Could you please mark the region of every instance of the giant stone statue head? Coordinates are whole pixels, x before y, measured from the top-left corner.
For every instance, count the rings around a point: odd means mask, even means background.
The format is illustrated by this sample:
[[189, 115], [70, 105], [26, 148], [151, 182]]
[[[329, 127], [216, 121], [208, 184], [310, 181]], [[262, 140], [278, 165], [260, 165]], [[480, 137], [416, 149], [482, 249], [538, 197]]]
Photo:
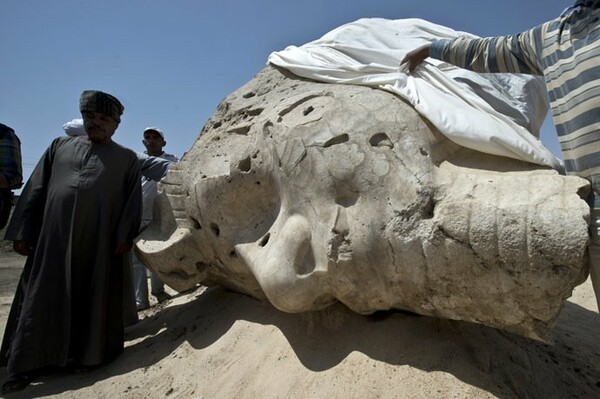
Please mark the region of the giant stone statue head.
[[444, 137], [403, 100], [385, 91], [357, 86], [315, 83], [270, 66], [222, 102], [191, 149], [164, 179], [155, 206], [155, 220], [142, 235], [137, 249], [143, 259], [170, 286], [182, 292], [199, 284], [224, 286], [271, 302], [276, 308], [290, 313], [321, 309], [337, 301], [362, 314], [395, 307], [426, 315], [477, 322], [533, 337], [542, 337], [575, 286], [586, 278], [589, 207], [583, 199], [588, 192], [588, 182], [527, 163], [475, 152], [458, 146]]

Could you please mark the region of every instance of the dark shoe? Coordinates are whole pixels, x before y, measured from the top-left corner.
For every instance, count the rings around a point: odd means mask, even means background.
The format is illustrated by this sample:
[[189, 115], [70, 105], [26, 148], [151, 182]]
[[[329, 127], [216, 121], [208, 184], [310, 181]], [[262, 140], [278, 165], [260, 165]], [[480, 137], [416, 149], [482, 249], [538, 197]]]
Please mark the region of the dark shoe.
[[161, 303], [167, 300], [173, 299], [171, 298], [173, 297], [164, 291], [160, 292], [152, 295], [157, 299], [158, 303]]
[[77, 365], [73, 365], [69, 367], [68, 366], [68, 370], [71, 374], [75, 374], [77, 375], [87, 373], [97, 368], [99, 366], [87, 366]]
[[2, 393], [5, 394], [21, 391], [27, 387], [31, 382], [31, 378], [26, 375], [20, 375], [5, 382], [2, 386]]
[[137, 312], [138, 311], [140, 311], [148, 309], [150, 305], [148, 304], [150, 303], [136, 303]]
[[83, 367], [79, 366], [81, 367], [75, 367], [70, 370], [72, 374], [83, 374], [89, 372], [90, 370], [89, 368]]

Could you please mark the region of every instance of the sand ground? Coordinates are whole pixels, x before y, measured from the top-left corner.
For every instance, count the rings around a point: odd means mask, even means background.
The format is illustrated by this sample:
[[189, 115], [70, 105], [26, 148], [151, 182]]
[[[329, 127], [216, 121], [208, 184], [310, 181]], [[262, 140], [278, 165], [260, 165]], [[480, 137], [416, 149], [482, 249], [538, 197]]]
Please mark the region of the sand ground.
[[[550, 343], [541, 343], [479, 325], [418, 316], [400, 312], [385, 312], [367, 317], [354, 314], [340, 305], [322, 311], [303, 314], [287, 314], [276, 310], [270, 305], [242, 295], [217, 288], [202, 288], [140, 313], [142, 320], [127, 331], [125, 353], [114, 362], [97, 370], [75, 375], [59, 372], [45, 376], [21, 393], [6, 396], [13, 398], [50, 397], [73, 398], [518, 398], [600, 398], [600, 321], [590, 281], [578, 287], [564, 308], [554, 329], [554, 340]], [[0, 326], [3, 330], [24, 258], [4, 249], [0, 253]], [[0, 381], [6, 377], [5, 369], [0, 369]]]

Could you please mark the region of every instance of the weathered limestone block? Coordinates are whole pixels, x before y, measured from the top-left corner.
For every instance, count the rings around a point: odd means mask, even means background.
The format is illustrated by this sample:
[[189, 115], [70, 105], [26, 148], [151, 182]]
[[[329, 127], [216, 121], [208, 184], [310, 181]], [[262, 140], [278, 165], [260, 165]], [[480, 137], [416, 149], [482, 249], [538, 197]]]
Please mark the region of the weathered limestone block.
[[395, 307], [426, 315], [476, 322], [533, 337], [543, 337], [567, 297], [586, 277], [589, 208], [583, 199], [590, 189], [584, 179], [563, 176], [542, 167], [464, 149], [446, 139], [399, 97], [384, 91], [359, 86], [324, 84], [302, 79], [268, 66], [251, 81], [222, 101], [192, 148], [164, 179], [155, 210], [155, 222], [145, 231], [137, 246], [141, 256], [173, 289], [184, 291], [200, 283], [208, 285], [218, 284], [268, 301], [285, 312], [299, 312], [327, 307], [337, 300], [361, 314]]

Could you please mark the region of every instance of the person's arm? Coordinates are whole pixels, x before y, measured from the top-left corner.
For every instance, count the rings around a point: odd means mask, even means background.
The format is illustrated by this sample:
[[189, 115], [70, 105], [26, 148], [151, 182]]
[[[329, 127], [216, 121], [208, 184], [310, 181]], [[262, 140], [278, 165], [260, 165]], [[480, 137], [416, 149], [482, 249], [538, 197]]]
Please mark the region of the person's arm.
[[494, 73], [500, 72], [542, 75], [543, 71], [539, 58], [538, 46], [542, 44], [535, 38], [539, 37], [539, 27], [517, 35], [492, 38], [476, 39], [459, 38], [451, 41], [437, 41], [432, 43], [428, 54], [432, 57], [472, 71], [485, 73], [489, 72]]
[[[35, 168], [20, 195], [12, 215], [11, 220], [6, 229], [5, 239], [14, 241], [17, 246], [23, 249], [30, 248], [37, 240], [43, 217], [43, 213], [46, 201], [48, 186], [52, 172], [52, 167], [56, 152], [65, 141], [60, 138], [56, 138], [45, 152]], [[17, 252], [23, 254], [22, 250]]]
[[114, 251], [114, 255], [122, 255], [128, 252], [132, 247], [134, 238], [138, 235], [141, 220], [142, 210], [141, 178], [139, 160], [133, 156], [126, 172], [123, 188], [123, 195], [125, 199], [116, 231], [116, 245]]
[[22, 172], [21, 153], [20, 142], [15, 133], [11, 130], [5, 132], [1, 135], [0, 142], [0, 188], [19, 188], [22, 184]]
[[411, 73], [425, 58], [430, 57], [470, 70], [484, 73], [497, 72], [520, 73], [540, 75], [544, 72], [540, 62], [543, 34], [547, 31], [549, 22], [517, 35], [480, 39], [458, 38], [451, 40], [439, 40], [422, 46], [408, 53], [401, 63], [407, 65]]
[[174, 162], [158, 157], [150, 156], [144, 153], [136, 152], [141, 171], [141, 175], [151, 180], [160, 181], [166, 174], [170, 166]]

